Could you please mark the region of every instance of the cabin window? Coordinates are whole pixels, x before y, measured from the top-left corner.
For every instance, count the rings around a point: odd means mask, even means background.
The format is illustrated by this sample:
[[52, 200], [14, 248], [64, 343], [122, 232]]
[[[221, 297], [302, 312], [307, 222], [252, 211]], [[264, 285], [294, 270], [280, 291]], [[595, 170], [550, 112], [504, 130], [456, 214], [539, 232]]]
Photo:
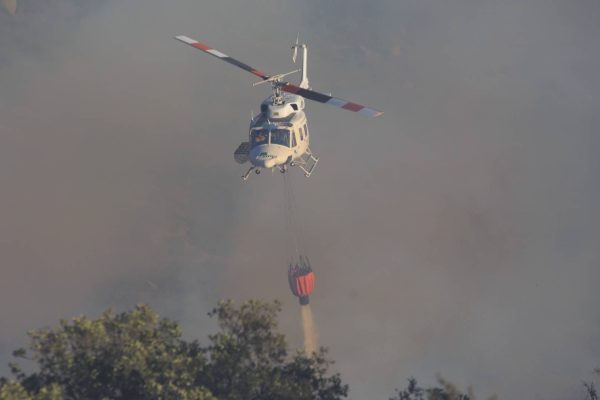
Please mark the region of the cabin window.
[[252, 131], [251, 135], [251, 139], [252, 147], [254, 147], [260, 145], [268, 144], [269, 142], [269, 133], [267, 130], [263, 129], [257, 129]]
[[309, 135], [308, 128], [307, 130], [307, 126], [308, 125], [304, 124], [304, 132], [306, 137], [310, 136]]
[[291, 106], [293, 110], [297, 111], [298, 109], [298, 105], [294, 103], [292, 103]]
[[290, 147], [290, 131], [285, 129], [277, 129], [272, 131], [271, 132], [271, 144], [276, 144], [281, 145], [286, 147]]
[[292, 137], [292, 147], [296, 147], [297, 145], [296, 135], [297, 135], [296, 131], [294, 131]]
[[303, 128], [301, 127], [299, 128], [300, 136], [300, 140], [303, 141], [304, 139]]

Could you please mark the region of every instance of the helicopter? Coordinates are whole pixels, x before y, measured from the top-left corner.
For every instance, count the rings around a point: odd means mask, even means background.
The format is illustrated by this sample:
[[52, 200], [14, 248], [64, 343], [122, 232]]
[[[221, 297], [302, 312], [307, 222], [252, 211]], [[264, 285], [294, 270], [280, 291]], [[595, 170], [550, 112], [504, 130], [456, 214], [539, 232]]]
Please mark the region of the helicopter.
[[[234, 160], [241, 165], [248, 162], [252, 165], [242, 177], [245, 182], [254, 170], [257, 175], [264, 169], [278, 169], [283, 173], [287, 172], [289, 167], [299, 167], [306, 177], [310, 177], [320, 159], [309, 148], [310, 136], [308, 129], [304, 98], [331, 105], [371, 117], [381, 116], [383, 112], [352, 102], [315, 91], [310, 88], [307, 72], [308, 46], [299, 42], [299, 34], [292, 48], [292, 63], [296, 64], [298, 50], [302, 49], [302, 65], [300, 69], [281, 74], [269, 75], [196, 40], [181, 35], [174, 38], [182, 42], [253, 74], [262, 79], [252, 85], [271, 84], [272, 94], [261, 103], [259, 114], [251, 118], [248, 140], [240, 144], [234, 153]], [[301, 82], [297, 85], [282, 80], [285, 76], [301, 72]]]

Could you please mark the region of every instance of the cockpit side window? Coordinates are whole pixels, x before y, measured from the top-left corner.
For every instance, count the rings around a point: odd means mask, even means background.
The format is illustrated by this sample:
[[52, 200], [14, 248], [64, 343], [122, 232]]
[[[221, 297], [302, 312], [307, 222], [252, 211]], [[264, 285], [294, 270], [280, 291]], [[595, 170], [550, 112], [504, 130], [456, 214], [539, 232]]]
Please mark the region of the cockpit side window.
[[251, 135], [251, 139], [252, 147], [254, 147], [260, 145], [268, 144], [269, 142], [269, 133], [267, 130], [263, 129], [257, 129], [252, 131]]
[[297, 136], [296, 131], [293, 131], [292, 138], [292, 147], [296, 147], [297, 146], [297, 142], [296, 137]]

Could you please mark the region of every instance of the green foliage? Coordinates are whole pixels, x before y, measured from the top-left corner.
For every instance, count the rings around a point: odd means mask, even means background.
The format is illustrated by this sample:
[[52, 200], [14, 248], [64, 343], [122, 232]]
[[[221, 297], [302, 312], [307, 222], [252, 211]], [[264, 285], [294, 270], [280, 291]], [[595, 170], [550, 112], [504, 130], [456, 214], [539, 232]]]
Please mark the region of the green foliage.
[[417, 381], [413, 378], [408, 379], [408, 385], [405, 389], [401, 390], [397, 389], [396, 391], [396, 395], [388, 400], [425, 400], [425, 393], [426, 395], [425, 389], [419, 387]]
[[32, 398], [22, 385], [20, 383], [11, 381], [12, 382], [3, 382], [0, 388], [0, 400], [31, 400]]
[[37, 394], [33, 395], [28, 392], [20, 383], [13, 381], [4, 381], [0, 383], [0, 400], [59, 400], [63, 399], [63, 393], [61, 389], [58, 385], [54, 384], [42, 387]]
[[277, 315], [281, 308], [280, 302], [268, 304], [257, 301], [250, 301], [236, 308], [231, 301], [220, 302], [210, 314], [218, 319], [220, 332], [209, 337], [211, 343], [206, 349], [208, 360], [208, 367], [200, 383], [209, 388], [219, 399], [288, 399], [293, 400], [314, 399], [333, 400], [345, 397], [347, 393], [347, 386], [342, 384], [339, 375], [328, 376], [327, 372], [330, 362], [326, 360], [324, 350], [311, 358], [300, 352], [289, 360], [285, 337], [277, 331]]
[[281, 308], [279, 302], [269, 303], [250, 301], [237, 307], [230, 301], [220, 302], [209, 315], [217, 319], [220, 329], [216, 334], [209, 336], [209, 345], [203, 348], [197, 341], [189, 342], [182, 340], [180, 327], [177, 323], [161, 318], [147, 306], [139, 306], [129, 312], [118, 314], [107, 311], [95, 320], [82, 317], [60, 322], [56, 328], [29, 331], [30, 343], [28, 350], [20, 349], [12, 353], [16, 358], [31, 360], [37, 368], [35, 372], [26, 374], [17, 363], [10, 363], [15, 380], [0, 379], [0, 399], [30, 400], [85, 399], [179, 399], [183, 400], [238, 399], [313, 399], [336, 400], [347, 396], [347, 386], [342, 384], [339, 374], [328, 375], [329, 362], [324, 349], [310, 358], [303, 353], [289, 355], [284, 336], [277, 331], [277, 315]]
[[[405, 389], [396, 391], [396, 395], [389, 400], [476, 400], [471, 388], [469, 388], [467, 395], [458, 390], [456, 386], [449, 382], [438, 376], [438, 382], [439, 386], [425, 389], [419, 386], [415, 378], [410, 378], [408, 385]], [[488, 400], [495, 400], [497, 396], [493, 396]]]
[[[85, 317], [75, 318], [71, 321], [60, 321], [59, 327], [29, 332], [31, 359], [39, 367], [37, 372], [27, 375], [16, 365], [12, 365], [13, 374], [29, 393], [41, 393], [44, 388], [50, 385], [57, 385], [62, 389], [64, 397], [70, 399], [124, 399], [157, 398], [202, 399], [211, 398], [206, 390], [199, 390], [194, 384], [196, 371], [203, 366], [204, 360], [196, 343], [189, 344], [181, 340], [180, 327], [175, 323], [161, 318], [148, 307], [139, 305], [133, 311], [115, 315], [109, 310], [93, 321]], [[26, 358], [28, 353], [21, 348], [12, 354], [19, 358]]]

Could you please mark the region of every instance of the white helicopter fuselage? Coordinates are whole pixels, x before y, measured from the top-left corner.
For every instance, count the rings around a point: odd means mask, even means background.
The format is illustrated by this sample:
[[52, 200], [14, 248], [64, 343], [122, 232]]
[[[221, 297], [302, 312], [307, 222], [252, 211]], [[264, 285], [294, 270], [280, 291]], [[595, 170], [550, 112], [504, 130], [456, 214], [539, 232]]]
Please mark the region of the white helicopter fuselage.
[[269, 169], [278, 168], [281, 172], [285, 172], [289, 166], [298, 166], [309, 177], [319, 160], [312, 153], [309, 146], [310, 140], [306, 116], [304, 112], [305, 102], [304, 98], [295, 94], [284, 93], [276, 100], [271, 96], [265, 99], [261, 104], [261, 112], [250, 120], [248, 142], [242, 142], [234, 154], [237, 163], [249, 162], [252, 166], [243, 177], [247, 179], [251, 170], [258, 174], [263, 169]]
[[248, 161], [257, 168], [271, 168], [284, 166], [299, 160], [306, 154], [309, 148], [309, 137], [306, 116], [304, 112], [304, 98], [291, 94], [283, 95], [284, 104], [274, 105], [272, 97], [265, 99], [261, 105], [261, 112], [250, 122], [248, 142], [250, 146]]

